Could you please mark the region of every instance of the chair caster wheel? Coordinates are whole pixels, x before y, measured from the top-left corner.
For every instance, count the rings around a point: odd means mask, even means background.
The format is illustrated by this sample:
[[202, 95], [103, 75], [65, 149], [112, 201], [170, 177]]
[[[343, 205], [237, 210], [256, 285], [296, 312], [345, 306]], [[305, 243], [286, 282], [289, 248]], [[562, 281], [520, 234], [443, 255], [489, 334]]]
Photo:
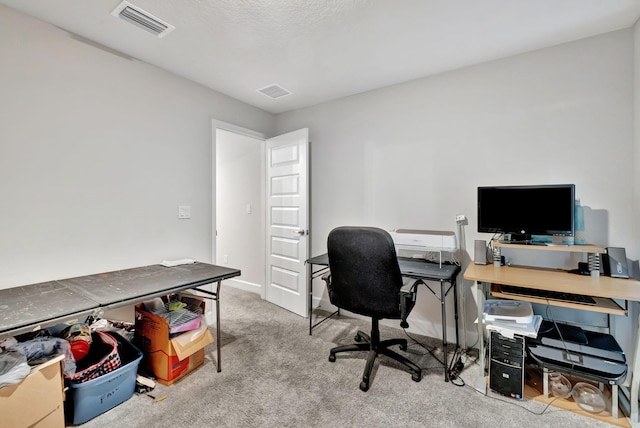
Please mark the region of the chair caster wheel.
[[330, 354], [328, 359], [330, 362], [334, 362], [336, 361], [336, 357], [335, 354]]
[[412, 375], [412, 380], [414, 380], [416, 382], [420, 382], [422, 378], [420, 373], [415, 373], [413, 374]]
[[360, 384], [360, 388], [363, 392], [367, 392], [369, 388], [369, 384], [366, 382], [362, 381]]

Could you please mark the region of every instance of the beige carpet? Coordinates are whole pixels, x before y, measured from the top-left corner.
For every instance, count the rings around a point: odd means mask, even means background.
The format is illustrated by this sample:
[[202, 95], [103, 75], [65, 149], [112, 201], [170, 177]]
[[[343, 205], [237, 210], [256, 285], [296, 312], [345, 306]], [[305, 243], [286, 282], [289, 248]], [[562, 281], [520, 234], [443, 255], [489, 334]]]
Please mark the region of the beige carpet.
[[[595, 427], [608, 425], [595, 420], [551, 407], [547, 409], [540, 403], [529, 401], [517, 401], [492, 395], [485, 396], [469, 386], [456, 386], [443, 380], [443, 369], [435, 358], [421, 346], [412, 343], [406, 355], [424, 368], [422, 382], [413, 382], [410, 374], [383, 357], [376, 365], [370, 389], [366, 393], [358, 389], [365, 363], [365, 354], [339, 355], [335, 364], [328, 361], [329, 349], [339, 344], [351, 343], [358, 327], [368, 332], [368, 321], [342, 317], [329, 320], [314, 329], [313, 336], [308, 335], [308, 321], [260, 299], [258, 295], [224, 287], [221, 294], [222, 358], [222, 372], [216, 373], [215, 345], [208, 346], [205, 365], [170, 387], [160, 385], [152, 392], [154, 396], [167, 398], [157, 402], [148, 396], [135, 394], [131, 399], [83, 424], [82, 428], [125, 427], [153, 428], [158, 427], [384, 427]], [[469, 384], [480, 372], [470, 361], [460, 377]], [[382, 327], [382, 338], [401, 337], [405, 333], [400, 329]], [[432, 345], [439, 342], [420, 338]], [[441, 358], [441, 353], [436, 349], [435, 356]]]

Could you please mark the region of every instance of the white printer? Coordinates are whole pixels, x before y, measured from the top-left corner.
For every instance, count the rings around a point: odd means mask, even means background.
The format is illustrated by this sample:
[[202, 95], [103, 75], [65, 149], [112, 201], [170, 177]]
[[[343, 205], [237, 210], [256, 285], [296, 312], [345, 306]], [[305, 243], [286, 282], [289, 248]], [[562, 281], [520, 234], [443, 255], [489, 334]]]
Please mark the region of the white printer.
[[450, 231], [419, 230], [413, 229], [394, 229], [389, 232], [393, 240], [398, 256], [405, 257], [411, 257], [426, 258], [426, 253], [433, 252], [438, 253], [440, 265], [442, 262], [442, 253], [453, 253], [457, 252], [457, 242], [455, 233]]
[[393, 229], [390, 233], [397, 249], [421, 251], [424, 252], [428, 251], [443, 252], [453, 252], [457, 251], [457, 242], [455, 233], [451, 231], [417, 230], [415, 229]]

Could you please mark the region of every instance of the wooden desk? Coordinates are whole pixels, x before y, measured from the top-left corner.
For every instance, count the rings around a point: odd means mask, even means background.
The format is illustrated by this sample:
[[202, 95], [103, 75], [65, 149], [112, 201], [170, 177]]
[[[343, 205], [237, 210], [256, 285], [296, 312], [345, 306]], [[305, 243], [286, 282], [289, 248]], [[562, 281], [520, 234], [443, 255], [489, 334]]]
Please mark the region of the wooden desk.
[[[477, 293], [478, 301], [478, 320], [480, 338], [479, 345], [481, 374], [485, 371], [484, 356], [484, 329], [482, 323], [482, 308], [487, 291], [487, 286], [491, 284], [508, 285], [525, 288], [564, 292], [592, 296], [596, 301], [597, 305], [589, 305], [518, 296], [493, 292], [492, 296], [510, 299], [521, 300], [570, 308], [626, 316], [627, 312], [626, 301], [640, 301], [640, 281], [632, 279], [622, 279], [603, 276], [586, 276], [571, 274], [563, 270], [516, 266], [502, 266], [469, 264], [463, 275], [464, 279], [476, 281], [478, 285]], [[636, 424], [638, 412], [638, 388], [640, 384], [640, 355], [639, 338], [636, 338], [634, 363], [631, 382], [631, 422]], [[603, 253], [604, 249], [590, 245], [580, 246], [541, 247], [524, 245], [511, 245], [497, 244], [500, 246], [537, 251], [541, 250], [552, 251], [579, 252], [592, 254]], [[486, 381], [482, 375], [475, 389], [486, 392]], [[612, 299], [625, 300], [625, 307], [621, 307]]]
[[554, 291], [593, 296], [597, 303], [596, 305], [588, 305], [511, 295], [499, 293], [492, 293], [495, 297], [520, 300], [552, 305], [612, 314], [617, 315], [627, 315], [627, 310], [610, 299], [618, 299], [628, 301], [640, 300], [640, 282], [602, 276], [597, 277], [572, 274], [560, 269], [551, 269], [516, 266], [506, 266], [496, 267], [492, 264], [488, 265], [482, 265], [470, 264], [465, 271], [464, 278], [482, 283], [508, 285], [526, 288]]
[[62, 322], [92, 315], [100, 316], [101, 312], [105, 310], [135, 304], [146, 300], [213, 283], [217, 283], [216, 291], [198, 289], [198, 291], [210, 295], [216, 302], [216, 322], [218, 371], [221, 371], [220, 352], [220, 319], [219, 296], [221, 281], [241, 274], [240, 270], [203, 263], [193, 263], [171, 267], [154, 265], [128, 269], [22, 286], [0, 290], [0, 337], [39, 330]]

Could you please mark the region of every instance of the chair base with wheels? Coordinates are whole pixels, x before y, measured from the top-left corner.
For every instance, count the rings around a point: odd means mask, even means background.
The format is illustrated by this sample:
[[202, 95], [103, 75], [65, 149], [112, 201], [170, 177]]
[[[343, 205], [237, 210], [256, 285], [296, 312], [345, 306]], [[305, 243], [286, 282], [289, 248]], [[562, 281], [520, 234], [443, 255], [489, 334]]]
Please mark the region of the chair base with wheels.
[[379, 320], [373, 317], [372, 324], [371, 336], [359, 330], [354, 339], [358, 343], [336, 347], [330, 350], [329, 361], [336, 362], [336, 353], [355, 351], [368, 351], [367, 361], [360, 386], [360, 389], [365, 392], [369, 390], [371, 374], [375, 360], [380, 355], [384, 355], [402, 364], [409, 369], [415, 382], [419, 382], [422, 378], [421, 368], [403, 356], [388, 348], [398, 344], [401, 350], [406, 351], [407, 347], [407, 343], [406, 339], [397, 338], [380, 341]]

